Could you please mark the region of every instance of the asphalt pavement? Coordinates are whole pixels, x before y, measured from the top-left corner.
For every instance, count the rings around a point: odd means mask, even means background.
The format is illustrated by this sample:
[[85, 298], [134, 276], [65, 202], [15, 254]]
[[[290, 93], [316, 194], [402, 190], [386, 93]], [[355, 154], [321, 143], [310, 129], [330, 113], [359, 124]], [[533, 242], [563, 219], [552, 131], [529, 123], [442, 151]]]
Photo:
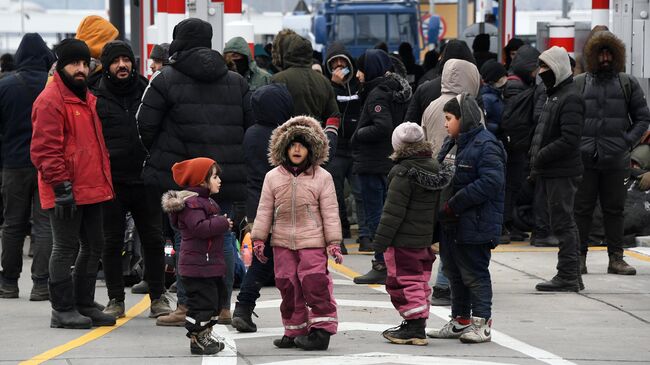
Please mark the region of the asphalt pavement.
[[[382, 286], [354, 285], [351, 277], [369, 270], [372, 255], [358, 254], [356, 245], [349, 244], [350, 252], [341, 266], [330, 261], [330, 269], [335, 283], [334, 292], [338, 303], [339, 333], [331, 338], [329, 351], [310, 352], [294, 349], [276, 349], [271, 342], [282, 335], [279, 291], [272, 287], [264, 287], [256, 309], [258, 333], [240, 334], [229, 326], [216, 326], [214, 333], [226, 341], [226, 349], [215, 356], [191, 356], [184, 328], [157, 327], [153, 319], [148, 318], [148, 296], [126, 293], [127, 316], [114, 327], [105, 327], [88, 330], [50, 329], [50, 302], [30, 302], [28, 298], [31, 285], [29, 274], [31, 259], [25, 256], [19, 299], [0, 299], [0, 364], [129, 364], [275, 364], [279, 365], [352, 364], [431, 364], [476, 365], [501, 364], [605, 365], [650, 364], [650, 249], [641, 247], [626, 250], [626, 259], [638, 272], [636, 276], [621, 276], [606, 274], [607, 254], [603, 248], [593, 248], [588, 257], [589, 274], [584, 276], [586, 289], [579, 293], [539, 293], [533, 288], [538, 281], [550, 279], [555, 273], [557, 249], [531, 247], [527, 242], [499, 246], [493, 253], [490, 269], [493, 282], [493, 342], [481, 344], [463, 344], [456, 340], [430, 340], [427, 346], [392, 345], [381, 337], [381, 332], [400, 323], [401, 319]], [[427, 328], [438, 328], [449, 320], [450, 307], [431, 307]], [[102, 303], [108, 302], [104, 282], [98, 281], [96, 299]]]

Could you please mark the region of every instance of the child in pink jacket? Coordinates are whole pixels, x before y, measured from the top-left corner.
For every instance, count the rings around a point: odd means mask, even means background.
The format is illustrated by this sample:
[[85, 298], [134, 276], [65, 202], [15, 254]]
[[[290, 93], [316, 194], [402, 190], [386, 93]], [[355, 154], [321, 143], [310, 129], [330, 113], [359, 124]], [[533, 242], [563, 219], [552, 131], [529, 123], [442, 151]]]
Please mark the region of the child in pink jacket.
[[328, 159], [328, 140], [320, 125], [315, 119], [303, 115], [291, 119], [274, 130], [269, 147], [269, 162], [276, 167], [266, 174], [252, 234], [255, 255], [261, 262], [265, 262], [264, 243], [272, 229], [271, 241], [275, 264], [275, 282], [282, 295], [281, 314], [285, 330], [283, 338], [274, 340], [274, 346], [281, 348], [297, 347], [307, 350], [324, 350], [328, 348], [330, 336], [337, 332], [337, 315], [331, 276], [327, 270], [327, 254], [331, 255], [340, 264], [343, 258], [340, 249], [342, 234], [335, 189], [331, 175], [320, 166]]

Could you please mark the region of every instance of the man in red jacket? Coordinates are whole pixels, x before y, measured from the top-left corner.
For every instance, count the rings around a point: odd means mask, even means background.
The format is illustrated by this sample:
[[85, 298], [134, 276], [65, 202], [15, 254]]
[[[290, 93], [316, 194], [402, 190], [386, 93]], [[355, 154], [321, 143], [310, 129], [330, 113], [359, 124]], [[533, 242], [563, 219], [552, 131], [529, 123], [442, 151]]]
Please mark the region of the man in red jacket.
[[[102, 202], [113, 199], [113, 189], [107, 149], [104, 142], [101, 123], [96, 112], [96, 97], [87, 91], [86, 82], [89, 72], [90, 52], [85, 42], [73, 39], [65, 39], [55, 49], [58, 59], [53, 81], [48, 84], [33, 104], [32, 117], [33, 134], [30, 149], [32, 161], [38, 171], [39, 192], [42, 208], [49, 211], [54, 241], [49, 267], [49, 288], [52, 307], [51, 328], [89, 328], [93, 326], [115, 325], [115, 317], [103, 313], [94, 306], [95, 283], [104, 241], [102, 225]], [[75, 258], [73, 278], [69, 269]]]

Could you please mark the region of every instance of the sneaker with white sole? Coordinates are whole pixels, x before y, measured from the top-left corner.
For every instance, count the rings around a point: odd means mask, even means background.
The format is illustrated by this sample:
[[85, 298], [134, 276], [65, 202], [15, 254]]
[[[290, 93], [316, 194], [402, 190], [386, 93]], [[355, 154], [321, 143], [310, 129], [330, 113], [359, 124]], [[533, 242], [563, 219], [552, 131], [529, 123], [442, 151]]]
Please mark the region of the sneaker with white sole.
[[491, 331], [492, 319], [489, 319], [477, 317], [472, 317], [472, 324], [469, 330], [461, 335], [459, 338], [461, 342], [466, 343], [482, 343], [491, 341]]
[[[469, 319], [465, 319], [460, 317], [453, 318], [446, 324], [440, 329], [435, 329], [427, 332], [427, 336], [432, 338], [447, 339], [455, 339], [460, 338], [463, 334], [471, 329], [471, 323]], [[461, 322], [467, 322], [467, 324], [461, 324]]]

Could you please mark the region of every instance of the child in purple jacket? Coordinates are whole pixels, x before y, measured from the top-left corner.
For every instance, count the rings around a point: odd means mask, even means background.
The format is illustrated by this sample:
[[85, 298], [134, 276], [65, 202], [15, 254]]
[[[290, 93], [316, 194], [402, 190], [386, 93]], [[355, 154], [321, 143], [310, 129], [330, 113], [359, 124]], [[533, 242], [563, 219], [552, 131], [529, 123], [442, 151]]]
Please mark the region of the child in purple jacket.
[[182, 282], [186, 290], [188, 311], [185, 324], [192, 354], [205, 355], [215, 354], [224, 348], [224, 344], [211, 336], [213, 325], [217, 323], [218, 315], [221, 309], [220, 299], [227, 295], [223, 279], [225, 274], [225, 262], [223, 252], [224, 235], [232, 228], [232, 222], [226, 215], [221, 215], [219, 206], [209, 196], [218, 193], [221, 185], [220, 168], [214, 160], [207, 158], [196, 158], [174, 164], [172, 168], [174, 181], [185, 189], [181, 191], [170, 191], [164, 194], [162, 200], [163, 210], [169, 214], [172, 225], [181, 232], [182, 239], [179, 263], [178, 267]]

